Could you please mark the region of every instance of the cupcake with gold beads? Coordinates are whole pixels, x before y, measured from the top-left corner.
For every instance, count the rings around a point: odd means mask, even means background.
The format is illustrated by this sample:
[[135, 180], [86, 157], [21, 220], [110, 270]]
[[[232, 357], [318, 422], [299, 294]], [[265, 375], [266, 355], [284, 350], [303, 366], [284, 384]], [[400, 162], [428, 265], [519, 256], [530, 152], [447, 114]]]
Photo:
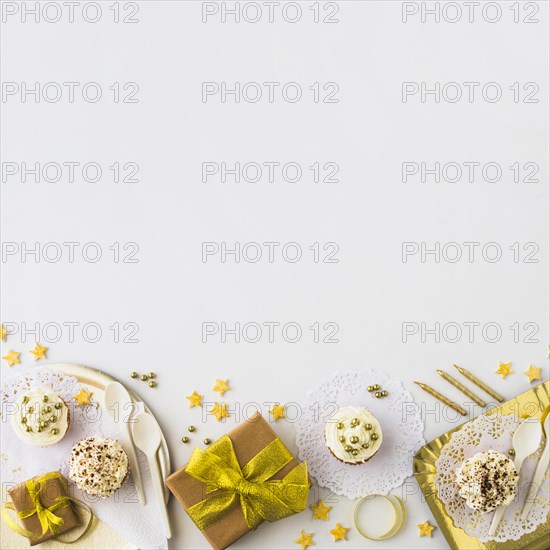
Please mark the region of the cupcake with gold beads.
[[11, 417], [11, 424], [18, 437], [24, 442], [30, 445], [42, 447], [50, 446], [59, 442], [66, 435], [70, 422], [70, 414], [67, 406], [57, 393], [45, 387], [38, 387], [28, 391], [15, 402], [15, 410]]
[[368, 461], [378, 452], [383, 440], [382, 432], [379, 422], [366, 408], [355, 406], [347, 406], [340, 408], [330, 416], [326, 424], [324, 433], [326, 445], [335, 458], [347, 464], [357, 465]]

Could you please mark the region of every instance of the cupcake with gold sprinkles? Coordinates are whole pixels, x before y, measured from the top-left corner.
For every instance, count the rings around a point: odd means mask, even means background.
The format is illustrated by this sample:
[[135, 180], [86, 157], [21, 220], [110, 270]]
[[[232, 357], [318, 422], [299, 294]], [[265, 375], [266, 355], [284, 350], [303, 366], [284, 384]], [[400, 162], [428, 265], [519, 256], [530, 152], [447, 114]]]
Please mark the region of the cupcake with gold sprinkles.
[[66, 435], [70, 422], [70, 416], [68, 408], [64, 401], [52, 390], [45, 387], [40, 387], [29, 390], [16, 401], [15, 411], [11, 418], [12, 426], [19, 439], [30, 445], [42, 447], [50, 446], [59, 442]]
[[382, 431], [379, 423], [372, 413], [365, 408], [356, 406], [346, 406], [338, 409], [327, 421], [324, 433], [326, 445], [335, 458], [345, 463], [356, 465], [366, 462], [372, 458], [380, 448], [383, 440]]

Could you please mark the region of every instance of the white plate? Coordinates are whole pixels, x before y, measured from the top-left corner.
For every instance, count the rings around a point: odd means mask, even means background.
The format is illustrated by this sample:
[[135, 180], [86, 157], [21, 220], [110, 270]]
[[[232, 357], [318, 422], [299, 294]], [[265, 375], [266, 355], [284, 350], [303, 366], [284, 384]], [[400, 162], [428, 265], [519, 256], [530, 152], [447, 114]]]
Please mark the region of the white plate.
[[[104, 395], [105, 389], [108, 384], [114, 381], [121, 382], [114, 377], [97, 369], [77, 364], [61, 363], [45, 364], [44, 366], [52, 370], [60, 371], [68, 375], [77, 378], [79, 382], [94, 389], [94, 396], [104, 411], [105, 410]], [[131, 397], [134, 402], [143, 402], [145, 411], [152, 415], [159, 426], [161, 433], [161, 445], [158, 452], [159, 464], [162, 472], [163, 480], [171, 473], [169, 450], [160, 425], [147, 405], [135, 392], [125, 386]], [[165, 500], [168, 502], [170, 493], [164, 485]]]

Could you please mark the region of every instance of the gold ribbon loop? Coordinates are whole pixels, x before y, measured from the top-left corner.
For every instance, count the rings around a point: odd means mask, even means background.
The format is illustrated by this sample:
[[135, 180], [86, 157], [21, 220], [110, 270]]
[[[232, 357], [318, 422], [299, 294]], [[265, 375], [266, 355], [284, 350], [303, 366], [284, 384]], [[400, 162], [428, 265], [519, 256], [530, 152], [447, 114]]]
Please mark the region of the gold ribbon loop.
[[195, 449], [186, 468], [186, 472], [206, 484], [207, 495], [205, 499], [187, 509], [189, 515], [202, 531], [218, 521], [235, 502], [239, 501], [248, 527], [253, 530], [263, 521], [274, 522], [306, 509], [309, 488], [309, 482], [306, 462], [301, 463], [294, 468], [281, 480], [269, 479], [294, 458], [279, 438], [275, 439], [241, 469], [230, 438], [224, 436], [207, 450]]

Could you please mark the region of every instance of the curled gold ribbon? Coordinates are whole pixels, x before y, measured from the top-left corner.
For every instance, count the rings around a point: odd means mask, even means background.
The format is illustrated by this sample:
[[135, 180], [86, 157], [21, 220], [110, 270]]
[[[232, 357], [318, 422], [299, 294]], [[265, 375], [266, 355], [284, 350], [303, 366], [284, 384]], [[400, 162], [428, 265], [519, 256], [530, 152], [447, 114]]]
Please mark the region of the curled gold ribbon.
[[282, 480], [269, 480], [272, 476], [292, 460], [293, 456], [278, 438], [269, 444], [241, 469], [230, 438], [225, 435], [207, 450], [195, 449], [186, 468], [187, 473], [206, 484], [206, 499], [188, 508], [187, 513], [202, 531], [217, 522], [235, 502], [239, 502], [248, 527], [254, 530], [263, 520], [273, 522], [304, 510], [307, 504], [309, 485], [307, 466], [305, 461], [296, 466]]
[[79, 500], [66, 495], [57, 497], [54, 504], [46, 509], [40, 500], [40, 492], [45, 486], [47, 481], [53, 479], [65, 479], [62, 475], [56, 472], [51, 472], [35, 478], [31, 478], [25, 482], [33, 507], [28, 510], [16, 512], [18, 519], [26, 519], [36, 514], [40, 522], [43, 531], [38, 535], [19, 526], [10, 516], [8, 511], [16, 511], [12, 503], [8, 503], [3, 506], [0, 511], [1, 517], [10, 529], [16, 533], [32, 540], [36, 540], [42, 537], [49, 531], [55, 536], [60, 534], [60, 528], [64, 522], [63, 518], [56, 516], [54, 512], [70, 505], [71, 501], [75, 502], [81, 507], [87, 510], [90, 515], [87, 525], [83, 532], [75, 539], [71, 541], [59, 541], [69, 544], [77, 541], [89, 531], [94, 517], [92, 511], [88, 505]]

